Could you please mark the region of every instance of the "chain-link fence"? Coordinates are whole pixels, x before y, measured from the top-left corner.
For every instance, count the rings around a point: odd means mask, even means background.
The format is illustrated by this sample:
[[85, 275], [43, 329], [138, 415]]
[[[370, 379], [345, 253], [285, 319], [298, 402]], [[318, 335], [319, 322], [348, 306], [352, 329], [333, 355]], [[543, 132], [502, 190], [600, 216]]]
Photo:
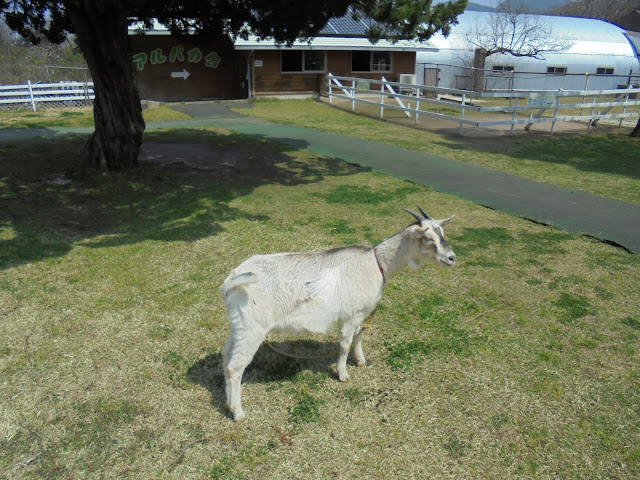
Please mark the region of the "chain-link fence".
[[599, 73], [572, 74], [561, 71], [547, 72], [523, 72], [512, 70], [482, 70], [464, 66], [438, 63], [418, 63], [416, 71], [418, 82], [424, 85], [431, 86], [465, 90], [488, 91], [504, 91], [508, 92], [522, 90], [530, 91], [541, 90], [556, 91], [560, 89], [567, 90], [606, 90], [640, 85], [640, 74], [613, 74], [613, 69]]
[[28, 80], [35, 84], [38, 83], [54, 83], [64, 81], [88, 82], [92, 81], [88, 68], [84, 67], [53, 65], [28, 65], [16, 63], [3, 64], [3, 69], [0, 73], [0, 85], [9, 85], [25, 83]]

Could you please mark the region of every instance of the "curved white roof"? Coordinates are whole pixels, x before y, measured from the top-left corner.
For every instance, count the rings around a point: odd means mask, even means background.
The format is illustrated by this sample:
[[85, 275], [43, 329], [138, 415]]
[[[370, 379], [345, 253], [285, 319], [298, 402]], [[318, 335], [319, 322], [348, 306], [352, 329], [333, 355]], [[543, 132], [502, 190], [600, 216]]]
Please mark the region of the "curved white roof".
[[[564, 53], [587, 54], [598, 54], [619, 55], [635, 57], [635, 53], [624, 33], [625, 31], [617, 26], [601, 20], [571, 17], [536, 15], [539, 21], [547, 23], [550, 27], [556, 41], [567, 44], [569, 48]], [[447, 39], [439, 32], [428, 40], [438, 49], [464, 49], [468, 47], [465, 37], [465, 33], [470, 31], [476, 24], [488, 23], [492, 15], [499, 14], [492, 12], [467, 11], [458, 17], [459, 24], [452, 26], [451, 33]]]

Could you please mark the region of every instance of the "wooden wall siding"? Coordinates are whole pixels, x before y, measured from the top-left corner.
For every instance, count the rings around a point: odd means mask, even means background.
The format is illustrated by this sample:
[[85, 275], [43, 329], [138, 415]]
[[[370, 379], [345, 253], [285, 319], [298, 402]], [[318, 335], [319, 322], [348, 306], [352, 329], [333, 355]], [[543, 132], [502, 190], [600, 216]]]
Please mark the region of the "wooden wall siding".
[[[212, 99], [247, 98], [246, 68], [246, 57], [233, 49], [233, 44], [220, 42], [215, 45], [195, 45], [187, 39], [180, 39], [167, 36], [137, 35], [131, 37], [131, 44], [134, 68], [137, 83], [141, 98], [160, 101], [172, 101]], [[190, 74], [186, 79], [171, 76], [173, 72], [183, 72], [185, 70]], [[208, 56], [214, 52], [220, 57], [218, 61], [215, 56]], [[193, 48], [198, 48], [201, 56], [196, 49], [189, 54]], [[171, 50], [178, 46], [180, 50]]]
[[280, 51], [273, 51], [258, 51], [254, 53], [253, 61], [263, 62], [261, 67], [253, 67], [255, 95], [285, 94], [289, 93], [300, 94], [305, 94], [323, 91], [326, 73], [330, 72], [338, 76], [356, 76], [360, 78], [379, 79], [383, 76], [391, 81], [397, 81], [400, 73], [415, 73], [415, 52], [393, 52], [393, 71], [386, 73], [366, 73], [362, 72], [352, 73], [351, 68], [351, 51], [328, 51], [327, 56], [327, 72], [321, 74], [317, 73], [282, 73], [280, 63]]

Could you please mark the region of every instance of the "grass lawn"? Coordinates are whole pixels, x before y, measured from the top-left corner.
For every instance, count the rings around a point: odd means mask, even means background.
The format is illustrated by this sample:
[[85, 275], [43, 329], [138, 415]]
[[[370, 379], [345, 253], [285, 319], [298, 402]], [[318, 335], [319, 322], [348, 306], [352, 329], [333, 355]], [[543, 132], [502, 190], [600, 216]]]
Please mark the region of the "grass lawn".
[[[194, 478], [345, 479], [414, 478], [497, 478], [628, 479], [640, 477], [640, 258], [591, 239], [558, 231], [308, 152], [217, 129], [147, 133], [146, 142], [198, 144], [214, 159], [224, 156], [237, 161], [196, 169], [177, 162], [162, 166], [147, 164], [128, 174], [84, 171], [77, 160], [84, 140], [78, 137], [0, 144], [0, 477], [12, 479]], [[393, 277], [363, 339], [369, 367], [349, 366], [351, 381], [337, 382], [334, 360], [290, 360], [262, 346], [245, 375], [243, 402], [249, 420], [235, 425], [225, 413], [220, 353], [229, 329], [218, 289], [229, 270], [254, 252], [318, 250], [355, 243], [374, 244], [413, 221], [401, 208], [418, 204], [437, 218], [457, 214], [446, 235], [460, 262], [453, 270], [429, 265]], [[331, 352], [336, 347], [334, 334], [309, 337], [272, 337], [276, 347], [297, 353]], [[322, 111], [328, 107], [309, 102], [301, 105]]]
[[[586, 127], [580, 135], [547, 134], [538, 132], [527, 136], [478, 138], [474, 136], [447, 135], [433, 129], [438, 121], [425, 118], [420, 124], [420, 128], [413, 128], [413, 119], [407, 120], [403, 113], [389, 110], [384, 114], [388, 121], [381, 122], [378, 118], [380, 109], [358, 105], [355, 115], [347, 110], [311, 100], [276, 100], [266, 99], [253, 101], [254, 108], [237, 110], [241, 113], [280, 123], [312, 128], [364, 138], [485, 166], [542, 182], [552, 183], [568, 189], [584, 191], [633, 203], [640, 204], [640, 139], [628, 137], [630, 130], [601, 126], [587, 134]], [[474, 131], [468, 126], [467, 132]]]
[[[58, 127], [88, 127], [94, 125], [93, 112], [93, 107], [81, 107], [83, 108], [49, 109], [42, 109], [35, 112], [28, 110], [24, 110], [15, 112], [7, 111], [0, 111], [0, 129], [16, 129]], [[154, 104], [142, 111], [145, 122], [149, 122], [169, 120], [178, 120], [188, 118], [188, 116], [179, 112], [172, 110], [165, 104]]]

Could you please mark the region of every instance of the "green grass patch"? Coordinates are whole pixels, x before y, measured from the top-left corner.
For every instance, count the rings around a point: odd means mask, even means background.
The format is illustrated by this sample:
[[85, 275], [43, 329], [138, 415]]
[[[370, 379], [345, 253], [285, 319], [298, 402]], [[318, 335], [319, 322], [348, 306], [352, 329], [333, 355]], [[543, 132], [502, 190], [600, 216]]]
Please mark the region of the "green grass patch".
[[392, 190], [373, 190], [370, 186], [348, 185], [341, 185], [332, 189], [331, 191], [325, 194], [314, 194], [329, 203], [342, 204], [348, 205], [355, 204], [360, 204], [375, 205], [393, 200], [403, 200], [407, 195], [418, 192], [421, 188], [415, 185], [408, 184]]
[[560, 308], [562, 311], [559, 318], [563, 322], [571, 322], [586, 316], [595, 312], [590, 302], [585, 296], [567, 293], [561, 293], [558, 299], [554, 301], [554, 305]]
[[[0, 129], [22, 129], [41, 128], [64, 127], [90, 127], [94, 125], [93, 111], [93, 107], [81, 107], [73, 109], [45, 109], [34, 112], [23, 111], [9, 112], [0, 112]], [[143, 115], [145, 122], [154, 122], [187, 119], [191, 117], [170, 109], [168, 105], [164, 104], [154, 104], [153, 107], [143, 110]]]
[[292, 422], [299, 424], [316, 423], [321, 417], [320, 410], [324, 403], [324, 400], [317, 398], [305, 392], [303, 392], [297, 395], [295, 405], [289, 408], [289, 415]]
[[415, 325], [424, 339], [405, 342], [385, 342], [388, 351], [387, 362], [393, 370], [403, 369], [423, 361], [429, 356], [435, 354], [459, 356], [469, 354], [473, 345], [479, 344], [482, 340], [473, 336], [469, 331], [461, 327], [463, 316], [463, 311], [472, 311], [476, 309], [476, 305], [468, 304], [465, 310], [452, 311], [446, 308], [444, 298], [436, 295], [432, 297], [428, 296], [418, 302], [411, 310], [409, 316], [413, 321], [408, 325]]
[[622, 320], [622, 324], [630, 327], [636, 330], [640, 330], [640, 321], [632, 317], [627, 317]]

